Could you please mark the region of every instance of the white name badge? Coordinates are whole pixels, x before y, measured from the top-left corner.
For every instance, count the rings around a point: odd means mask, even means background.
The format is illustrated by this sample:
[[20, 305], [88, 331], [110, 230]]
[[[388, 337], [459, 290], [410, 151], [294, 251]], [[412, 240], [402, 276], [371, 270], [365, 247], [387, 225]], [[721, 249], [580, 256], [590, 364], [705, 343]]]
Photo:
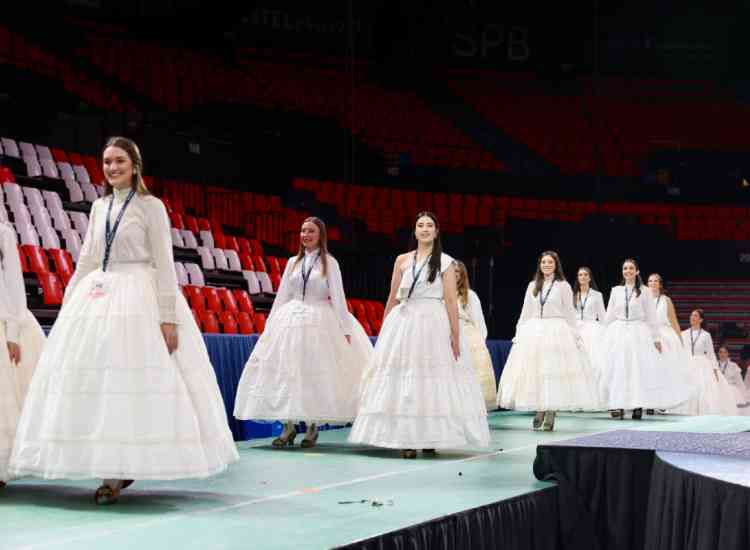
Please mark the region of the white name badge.
[[107, 283], [102, 279], [93, 279], [92, 283], [88, 293], [90, 298], [100, 298], [106, 295], [108, 291], [107, 287]]

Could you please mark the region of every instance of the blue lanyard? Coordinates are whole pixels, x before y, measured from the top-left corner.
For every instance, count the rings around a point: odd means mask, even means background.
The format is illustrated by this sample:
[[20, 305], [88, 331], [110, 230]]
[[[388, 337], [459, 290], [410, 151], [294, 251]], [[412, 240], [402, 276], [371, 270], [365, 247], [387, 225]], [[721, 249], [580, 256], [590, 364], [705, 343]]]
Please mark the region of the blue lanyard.
[[628, 289], [628, 288], [629, 287], [625, 286], [625, 294], [626, 300], [625, 305], [626, 315], [626, 319], [629, 319], [629, 302], [633, 295], [635, 290], [635, 286], [633, 289], [629, 294]]
[[114, 226], [112, 228], [110, 219], [114, 200], [114, 193], [109, 204], [105, 226], [105, 248], [102, 266], [102, 271], [106, 272], [110, 257], [111, 251], [115, 236], [126, 209], [131, 201], [135, 194], [135, 190], [131, 190], [128, 195], [116, 219]]
[[553, 280], [545, 294], [542, 297], [542, 293], [541, 291], [539, 296], [541, 312], [540, 310], [540, 318], [543, 318], [544, 307], [548, 300], [551, 291], [554, 285], [555, 280]]
[[415, 250], [414, 257], [414, 261], [412, 265], [412, 274], [413, 280], [407, 297], [407, 301], [410, 298], [414, 290], [418, 280], [425, 266], [429, 261], [431, 257], [431, 254], [425, 259], [418, 271], [415, 272], [417, 260], [417, 253]]
[[584, 311], [588, 300], [590, 295], [591, 290], [589, 289], [586, 296], [585, 300], [581, 303], [581, 294], [579, 290], [579, 297], [578, 295], [581, 316], [581, 320], [584, 320]]
[[316, 263], [320, 256], [320, 252], [318, 252], [316, 256], [311, 263], [310, 267], [306, 272], [305, 270], [306, 256], [303, 260], [301, 268], [301, 275], [303, 280], [303, 284], [302, 301], [304, 301], [306, 296], [306, 290], [309, 278], [314, 267]]

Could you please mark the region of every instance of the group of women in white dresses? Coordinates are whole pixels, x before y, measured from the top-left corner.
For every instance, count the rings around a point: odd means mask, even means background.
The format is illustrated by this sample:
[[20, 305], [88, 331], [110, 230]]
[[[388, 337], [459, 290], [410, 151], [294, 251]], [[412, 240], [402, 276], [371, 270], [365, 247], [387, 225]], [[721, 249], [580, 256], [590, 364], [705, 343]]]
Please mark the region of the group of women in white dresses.
[[[559, 256], [551, 250], [540, 255], [535, 279], [528, 286], [512, 349], [502, 374], [498, 390], [498, 406], [510, 409], [537, 411], [532, 424], [535, 429], [553, 430], [556, 411], [586, 411], [609, 410], [614, 418], [624, 418], [628, 409], [634, 419], [641, 419], [644, 411], [694, 415], [703, 414], [733, 415], [744, 414], [748, 400], [741, 378], [727, 360], [728, 352], [722, 366], [717, 362], [710, 333], [703, 329], [703, 311], [697, 310], [691, 314], [690, 329], [680, 332], [673, 302], [664, 294], [661, 275], [651, 274], [648, 289], [643, 285], [637, 262], [630, 258], [622, 263], [622, 284], [612, 288], [606, 309], [602, 294], [597, 290], [590, 268], [579, 268], [574, 290], [565, 280]], [[731, 375], [733, 386], [727, 381]]]
[[[416, 216], [413, 248], [395, 260], [382, 328], [375, 347], [347, 308], [339, 264], [328, 251], [325, 223], [310, 217], [301, 226], [299, 253], [288, 261], [265, 329], [245, 366], [235, 399], [235, 418], [285, 423], [273, 447], [294, 446], [299, 420], [308, 425], [301, 446], [315, 447], [322, 423], [352, 423], [349, 442], [399, 450], [404, 458], [436, 453], [436, 449], [489, 446], [488, 409], [496, 407], [535, 411], [534, 428], [553, 429], [557, 410], [613, 410], [622, 417], [624, 409], [684, 409], [685, 414], [729, 413], [727, 391], [739, 403], [742, 380], [724, 348], [717, 363], [710, 334], [700, 328], [702, 312], [694, 312], [690, 329], [679, 336], [671, 300], [642, 287], [634, 260], [623, 263], [623, 285], [613, 288], [606, 311], [589, 269], [580, 269], [575, 290], [566, 282], [559, 257], [553, 251], [541, 254], [535, 278], [528, 286], [510, 355], [498, 388], [486, 342], [487, 331], [478, 297], [469, 287], [467, 267], [443, 252], [439, 225], [435, 215], [425, 211]], [[135, 142], [118, 136], [108, 141], [102, 154], [107, 193], [92, 205], [87, 233], [74, 276], [67, 287], [62, 308], [47, 339], [28, 309], [13, 227], [0, 223], [0, 484], [27, 475], [51, 479], [101, 479], [94, 498], [98, 504], [112, 504], [134, 480], [204, 478], [222, 472], [239, 457], [204, 341], [176, 281], [168, 217], [163, 203], [149, 193], [143, 182], [143, 161]]]
[[[339, 265], [328, 252], [324, 222], [312, 217], [303, 222], [299, 254], [288, 261], [264, 334], [260, 337], [243, 372], [238, 389], [234, 415], [240, 419], [267, 421], [284, 420], [284, 430], [273, 442], [274, 447], [292, 446], [296, 440], [296, 423], [303, 420], [308, 425], [301, 447], [314, 447], [320, 422], [353, 423], [349, 438], [350, 442], [400, 450], [404, 458], [415, 458], [419, 449], [429, 454], [440, 448], [488, 445], [487, 408], [477, 374], [492, 368], [484, 341], [486, 334], [479, 304], [470, 299], [464, 274], [461, 299], [456, 281], [461, 269], [442, 249], [437, 221], [431, 213], [420, 213], [415, 223], [415, 251], [399, 256], [395, 262], [384, 321], [374, 349], [360, 324], [347, 310]], [[480, 357], [478, 370], [473, 367], [472, 352]]]

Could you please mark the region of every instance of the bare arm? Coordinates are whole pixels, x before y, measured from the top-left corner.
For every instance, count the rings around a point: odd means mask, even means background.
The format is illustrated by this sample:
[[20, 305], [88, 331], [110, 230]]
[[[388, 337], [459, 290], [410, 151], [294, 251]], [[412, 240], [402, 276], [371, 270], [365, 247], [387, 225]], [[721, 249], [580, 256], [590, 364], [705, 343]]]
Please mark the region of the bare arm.
[[403, 254], [398, 256], [395, 262], [391, 280], [390, 290], [384, 314], [384, 320], [390, 312], [397, 304], [397, 292], [401, 282], [403, 262], [408, 258], [408, 254]]
[[668, 317], [670, 324], [677, 335], [681, 340], [681, 332], [676, 314], [676, 310], [672, 301], [668, 296], [666, 296], [667, 304], [667, 311]]
[[453, 269], [446, 269], [442, 276], [443, 278], [444, 300], [448, 315], [450, 325], [451, 339], [451, 343], [455, 359], [458, 359], [460, 355], [459, 348], [459, 325], [457, 295], [455, 272]]

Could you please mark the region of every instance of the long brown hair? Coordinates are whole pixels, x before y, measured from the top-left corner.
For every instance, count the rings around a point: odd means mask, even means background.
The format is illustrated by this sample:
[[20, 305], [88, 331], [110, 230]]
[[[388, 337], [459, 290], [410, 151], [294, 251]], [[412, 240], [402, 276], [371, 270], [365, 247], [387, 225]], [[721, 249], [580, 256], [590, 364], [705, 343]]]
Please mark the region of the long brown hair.
[[[133, 165], [133, 173], [131, 183], [131, 188], [137, 191], [139, 194], [146, 195], [150, 193], [143, 179], [143, 160], [139, 149], [136, 143], [127, 137], [115, 136], [108, 139], [101, 153], [102, 159], [107, 148], [112, 147], [116, 147], [125, 151]], [[104, 184], [105, 188], [105, 195], [109, 195], [113, 192], [113, 188], [105, 178]]]
[[[641, 292], [641, 288], [643, 285], [643, 281], [640, 272], [638, 264], [636, 260], [632, 258], [626, 258], [622, 264], [622, 268], [627, 263], [632, 263], [636, 269], [636, 273], [634, 289], [636, 296], [640, 298]], [[624, 276], [621, 283], [623, 286], [626, 284]]]
[[467, 268], [463, 262], [459, 260], [455, 260], [454, 263], [459, 270], [459, 275], [456, 282], [458, 296], [461, 303], [465, 306], [468, 304], [468, 299], [470, 287]]
[[579, 271], [585, 271], [589, 276], [590, 280], [589, 284], [589, 288], [598, 291], [598, 286], [595, 281], [591, 267], [585, 266], [581, 266], [577, 271], [573, 288], [574, 298], [578, 299], [581, 290], [580, 285], [578, 278]]
[[[415, 220], [415, 226], [421, 217], [427, 217], [431, 219], [435, 225], [436, 235], [433, 243], [433, 247], [429, 262], [429, 269], [428, 282], [433, 283], [440, 272], [442, 255], [443, 250], [442, 246], [440, 226], [437, 217], [434, 213], [426, 211], [417, 213]], [[413, 231], [412, 236], [412, 246], [415, 252], [418, 246], [416, 236]]]
[[[319, 231], [319, 239], [318, 244], [320, 251], [320, 256], [321, 268], [323, 277], [326, 277], [327, 273], [327, 258], [328, 254], [327, 241], [327, 231], [325, 223], [320, 218], [314, 217], [309, 217], [304, 220], [302, 225], [309, 223], [316, 225]], [[294, 261], [293, 268], [296, 268], [297, 264], [305, 257], [305, 248], [300, 238], [300, 244], [298, 253]]]
[[554, 251], [544, 251], [539, 255], [535, 277], [535, 285], [533, 293], [534, 297], [538, 296], [542, 289], [544, 284], [544, 275], [541, 270], [541, 261], [546, 256], [552, 257], [555, 262], [555, 266], [554, 281], [566, 281], [559, 255]]

